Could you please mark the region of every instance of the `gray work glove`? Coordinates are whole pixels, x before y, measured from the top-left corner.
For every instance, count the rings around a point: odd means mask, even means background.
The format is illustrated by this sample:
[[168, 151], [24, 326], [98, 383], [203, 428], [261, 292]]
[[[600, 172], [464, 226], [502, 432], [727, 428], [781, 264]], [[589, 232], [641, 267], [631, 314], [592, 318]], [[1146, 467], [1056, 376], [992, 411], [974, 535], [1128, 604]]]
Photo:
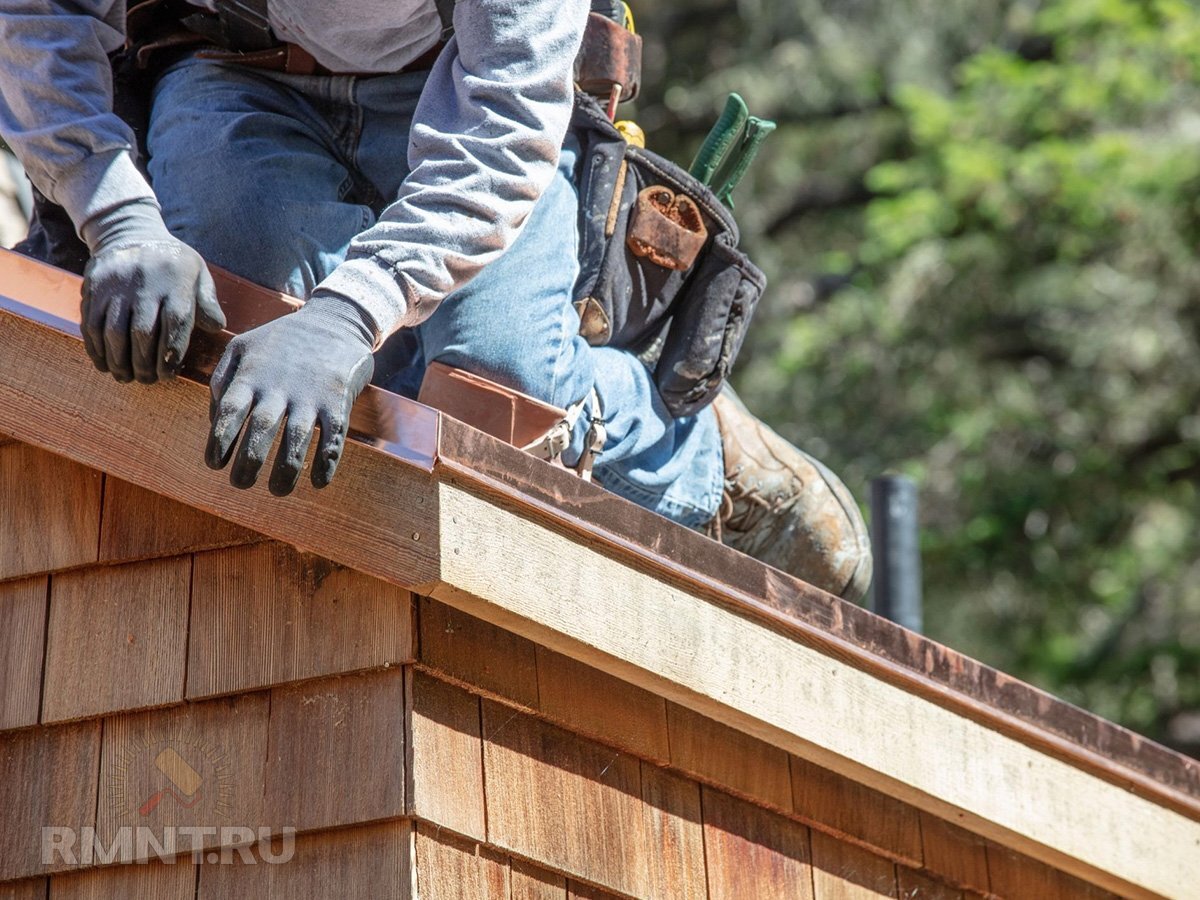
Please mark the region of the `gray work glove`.
[[353, 402], [372, 378], [375, 329], [368, 316], [355, 304], [336, 296], [315, 294], [301, 309], [233, 338], [212, 376], [211, 434], [205, 457], [210, 468], [221, 469], [228, 463], [244, 423], [245, 430], [229, 479], [238, 488], [252, 487], [285, 417], [287, 422], [269, 481], [270, 492], [280, 497], [292, 491], [302, 469], [315, 427], [319, 425], [321, 432], [310, 476], [314, 487], [324, 487], [333, 478], [342, 450]]
[[213, 281], [201, 256], [168, 232], [156, 207], [148, 202], [135, 202], [89, 220], [80, 231], [93, 256], [86, 266], [82, 290], [81, 330], [87, 352], [98, 370], [112, 373], [117, 381], [152, 383], [161, 378], [172, 379], [179, 371], [195, 325], [210, 332], [224, 328], [226, 318], [217, 302]]

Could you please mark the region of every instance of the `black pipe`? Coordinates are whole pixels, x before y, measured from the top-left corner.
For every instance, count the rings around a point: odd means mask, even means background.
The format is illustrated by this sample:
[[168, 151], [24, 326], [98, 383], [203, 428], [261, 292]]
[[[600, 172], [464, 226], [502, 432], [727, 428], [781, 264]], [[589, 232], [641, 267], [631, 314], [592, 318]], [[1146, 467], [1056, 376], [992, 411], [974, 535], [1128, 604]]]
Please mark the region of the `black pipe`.
[[922, 585], [917, 487], [912, 480], [904, 476], [889, 475], [873, 479], [871, 483], [871, 534], [874, 562], [874, 575], [868, 605], [871, 610], [919, 634], [923, 630]]

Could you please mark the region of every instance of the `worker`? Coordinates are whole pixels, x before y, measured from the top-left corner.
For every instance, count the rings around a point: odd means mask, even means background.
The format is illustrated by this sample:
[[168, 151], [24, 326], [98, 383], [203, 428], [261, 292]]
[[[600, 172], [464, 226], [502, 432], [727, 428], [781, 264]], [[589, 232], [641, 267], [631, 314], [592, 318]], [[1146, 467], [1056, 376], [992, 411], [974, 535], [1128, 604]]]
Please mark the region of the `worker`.
[[587, 0], [458, 0], [415, 0], [218, 0], [166, 1], [215, 44], [173, 54], [155, 75], [141, 169], [135, 134], [114, 112], [109, 55], [125, 43], [126, 9], [121, 0], [6, 0], [0, 15], [0, 130], [38, 190], [65, 210], [90, 254], [83, 283], [82, 332], [95, 367], [121, 381], [154, 382], [177, 374], [194, 326], [212, 331], [225, 325], [204, 260], [307, 301], [299, 311], [232, 338], [213, 374], [208, 466], [230, 467], [233, 486], [251, 488], [279, 437], [268, 487], [279, 496], [293, 490], [315, 436], [311, 482], [321, 488], [335, 475], [354, 398], [373, 380], [412, 397], [426, 365], [436, 360], [483, 376], [562, 408], [587, 407], [574, 426], [565, 462], [581, 457], [590, 427], [603, 416], [605, 439], [594, 473], [603, 487], [687, 526], [698, 528], [829, 591], [857, 598], [871, 575], [868, 542], [857, 506], [837, 477], [757, 421], [728, 393], [692, 417], [672, 418], [643, 363], [625, 348], [590, 346], [581, 336], [570, 294], [577, 268], [577, 143], [567, 134], [573, 100], [572, 69], [588, 13]]

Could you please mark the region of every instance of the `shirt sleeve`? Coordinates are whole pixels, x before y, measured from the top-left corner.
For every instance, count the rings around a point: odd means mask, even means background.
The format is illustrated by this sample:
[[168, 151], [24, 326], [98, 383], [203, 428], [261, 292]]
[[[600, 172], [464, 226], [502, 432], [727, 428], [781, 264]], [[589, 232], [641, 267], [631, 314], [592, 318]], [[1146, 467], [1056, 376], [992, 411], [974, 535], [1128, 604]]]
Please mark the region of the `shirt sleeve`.
[[376, 224], [353, 239], [346, 259], [315, 290], [353, 301], [367, 312], [379, 330], [379, 342], [399, 327], [416, 325], [428, 317], [446, 295], [463, 286], [514, 243], [534, 205], [552, 179], [572, 112], [573, 66], [587, 19], [588, 0], [457, 0], [454, 15], [455, 34], [437, 60], [417, 105], [409, 145], [410, 174]]
[[77, 228], [96, 215], [133, 201], [148, 201], [157, 205], [150, 187], [135, 165], [136, 145], [132, 129], [112, 112], [112, 71], [107, 57], [124, 43], [125, 0], [3, 0], [0, 23], [0, 132], [37, 188], [67, 211]]

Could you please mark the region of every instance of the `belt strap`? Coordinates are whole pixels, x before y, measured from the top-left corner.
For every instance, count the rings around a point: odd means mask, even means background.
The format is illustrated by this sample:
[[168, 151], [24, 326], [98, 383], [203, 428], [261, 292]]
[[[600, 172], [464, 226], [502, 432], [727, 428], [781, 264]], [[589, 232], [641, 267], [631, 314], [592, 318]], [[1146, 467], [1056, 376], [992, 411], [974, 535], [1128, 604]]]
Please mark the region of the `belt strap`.
[[284, 43], [268, 49], [248, 53], [219, 49], [204, 49], [197, 52], [197, 57], [214, 61], [230, 63], [258, 69], [297, 75], [373, 77], [383, 74], [397, 74], [413, 71], [422, 71], [432, 67], [443, 46], [440, 42], [401, 69], [390, 73], [333, 71], [318, 63], [312, 55], [299, 45]]

